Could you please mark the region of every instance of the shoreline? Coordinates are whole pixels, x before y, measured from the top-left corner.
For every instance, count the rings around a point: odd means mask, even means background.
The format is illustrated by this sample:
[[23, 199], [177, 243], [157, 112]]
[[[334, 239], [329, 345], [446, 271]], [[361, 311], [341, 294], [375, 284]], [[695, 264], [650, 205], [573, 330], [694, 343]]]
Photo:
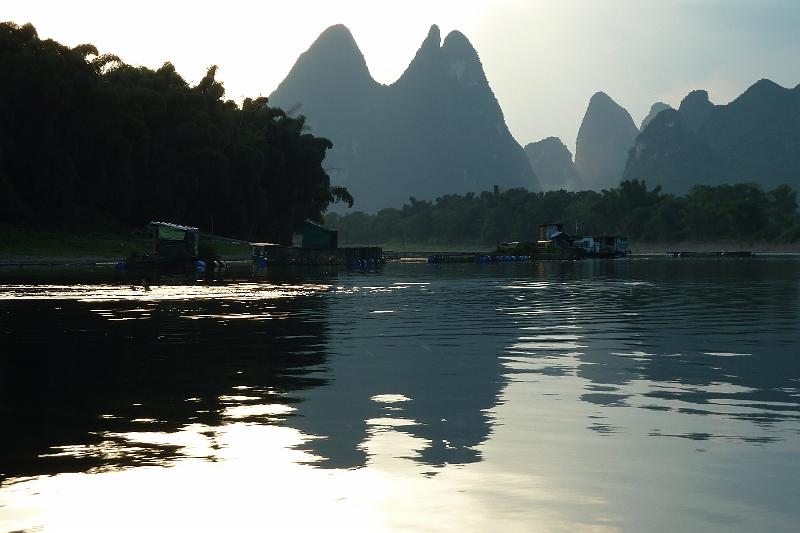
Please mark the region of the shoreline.
[[[43, 266], [81, 266], [85, 267], [106, 266], [114, 266], [118, 263], [127, 259], [127, 256], [53, 256], [43, 255], [39, 256], [29, 255], [20, 255], [18, 256], [7, 256], [0, 258], [0, 268], [8, 267]], [[249, 256], [237, 255], [222, 255], [221, 260], [230, 262], [249, 261], [253, 258]]]
[[756, 243], [718, 242], [700, 242], [684, 241], [676, 243], [640, 243], [632, 242], [630, 247], [634, 255], [662, 255], [669, 251], [692, 252], [698, 252], [703, 253], [725, 251], [748, 251], [758, 255], [793, 254], [800, 254], [800, 243], [783, 244], [773, 243]]
[[[90, 267], [105, 266], [112, 267], [126, 258], [120, 257], [77, 256], [73, 257], [43, 256], [9, 256], [0, 259], [0, 268], [29, 267]], [[777, 247], [771, 247], [767, 249], [756, 248], [748, 249], [743, 247], [735, 248], [730, 247], [726, 248], [713, 247], [697, 244], [692, 247], [674, 247], [668, 250], [703, 253], [716, 252], [723, 250], [732, 251], [752, 251], [754, 257], [765, 256], [789, 256], [800, 255], [800, 247], [792, 247], [788, 249]], [[412, 262], [424, 262], [433, 252], [406, 252], [396, 259], [397, 262], [405, 263]], [[667, 250], [646, 250], [638, 251], [634, 250], [630, 257], [664, 257]], [[250, 261], [251, 257], [231, 256], [222, 258], [222, 260], [235, 262]], [[449, 251], [442, 255], [453, 255]]]
[[[71, 266], [91, 267], [107, 264], [112, 265], [126, 259], [133, 254], [144, 254], [153, 248], [151, 240], [134, 234], [51, 231], [24, 229], [0, 223], [0, 267]], [[800, 243], [740, 242], [729, 240], [700, 242], [696, 241], [662, 242], [640, 242], [632, 239], [629, 246], [633, 256], [651, 257], [664, 255], [668, 252], [688, 252], [703, 253], [745, 251], [758, 255], [800, 254]], [[458, 242], [448, 243], [436, 243], [388, 241], [379, 245], [371, 242], [370, 247], [381, 246], [385, 255], [394, 259], [407, 258], [426, 258], [430, 255], [491, 254], [497, 245]], [[209, 234], [201, 234], [201, 242], [208, 246], [224, 261], [251, 260], [250, 247], [246, 242]], [[347, 242], [339, 242], [341, 247], [365, 246]]]

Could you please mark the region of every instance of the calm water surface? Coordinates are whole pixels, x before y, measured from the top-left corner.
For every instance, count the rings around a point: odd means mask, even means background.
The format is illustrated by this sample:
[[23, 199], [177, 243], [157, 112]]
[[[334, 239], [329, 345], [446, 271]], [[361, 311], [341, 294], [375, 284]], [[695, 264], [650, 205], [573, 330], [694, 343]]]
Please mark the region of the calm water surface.
[[470, 265], [388, 265], [376, 272], [280, 271], [252, 276], [240, 271], [218, 279], [159, 278], [147, 294], [111, 272], [0, 272], [0, 531], [369, 531], [392, 530], [471, 531], [797, 531], [800, 509], [800, 258], [787, 257], [734, 260], [641, 259], [570, 263]]

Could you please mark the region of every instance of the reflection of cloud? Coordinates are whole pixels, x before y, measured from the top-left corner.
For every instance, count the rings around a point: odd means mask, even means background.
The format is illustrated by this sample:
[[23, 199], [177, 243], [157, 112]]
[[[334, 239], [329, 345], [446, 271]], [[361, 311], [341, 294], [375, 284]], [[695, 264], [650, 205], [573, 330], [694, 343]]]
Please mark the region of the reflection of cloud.
[[[76, 300], [84, 302], [105, 302], [138, 301], [145, 302], [207, 300], [222, 300], [247, 301], [297, 297], [328, 290], [329, 285], [271, 285], [263, 283], [233, 283], [222, 285], [154, 285], [150, 291], [145, 291], [125, 285], [0, 285], [0, 300], [8, 299], [19, 300]], [[151, 309], [142, 309], [145, 313]]]
[[426, 440], [386, 428], [371, 433], [363, 444], [370, 458], [365, 468], [326, 470], [314, 468], [315, 456], [297, 449], [310, 438], [291, 428], [235, 423], [214, 428], [194, 424], [174, 433], [131, 433], [124, 435], [130, 446], [154, 445], [183, 448], [183, 458], [172, 462], [170, 468], [148, 467], [91, 474], [64, 474], [34, 478], [0, 488], [0, 529], [44, 529], [63, 531], [249, 531], [257, 528], [274, 531], [451, 531], [526, 530], [615, 531], [602, 499], [586, 498], [547, 486], [543, 479], [529, 472], [514, 471], [479, 463], [466, 467], [446, 466], [437, 468], [435, 476], [425, 476], [426, 467], [418, 462], [419, 451], [426, 446]]
[[371, 400], [381, 403], [388, 403], [388, 404], [401, 402], [410, 401], [410, 398], [401, 394], [380, 394], [372, 397]]
[[281, 415], [288, 415], [297, 409], [289, 406], [278, 404], [257, 404], [255, 405], [239, 405], [225, 408], [221, 412], [222, 417], [234, 419], [239, 419], [257, 417], [273, 417]]

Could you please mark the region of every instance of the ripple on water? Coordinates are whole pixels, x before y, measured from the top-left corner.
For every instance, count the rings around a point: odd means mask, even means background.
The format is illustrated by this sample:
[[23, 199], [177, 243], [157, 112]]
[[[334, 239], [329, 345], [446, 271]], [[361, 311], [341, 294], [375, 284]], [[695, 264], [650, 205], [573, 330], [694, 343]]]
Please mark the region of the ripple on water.
[[[169, 494], [187, 494], [186, 505], [172, 498], [163, 526], [178, 511], [201, 506], [225, 511], [234, 522], [212, 522], [223, 529], [253, 526], [265, 501], [290, 512], [292, 522], [269, 522], [276, 529], [341, 526], [356, 530], [437, 528], [439, 523], [465, 530], [616, 530], [709, 530], [729, 516], [725, 530], [786, 529], [800, 518], [794, 501], [800, 492], [800, 372], [796, 361], [799, 275], [746, 263], [700, 263], [695, 267], [663, 261], [533, 265], [400, 266], [368, 275], [349, 273], [318, 282], [156, 287], [149, 293], [111, 285], [0, 288], [0, 310], [14, 308], [6, 333], [28, 349], [3, 397], [16, 408], [6, 418], [20, 440], [31, 434], [22, 413], [47, 414], [51, 423], [31, 440], [3, 455], [16, 458], [11, 482], [0, 487], [0, 504], [6, 512], [22, 513], [12, 530], [58, 520], [70, 526], [68, 513], [23, 513], [49, 506], [43, 499], [61, 493], [63, 503], [108, 526], [113, 517], [94, 518], [86, 502], [126, 517], [118, 495], [136, 493], [156, 515]], [[57, 324], [46, 338], [22, 318], [26, 312]], [[143, 514], [132, 519], [139, 526], [153, 526]], [[208, 497], [208, 486], [223, 487], [216, 499]], [[316, 523], [307, 508], [323, 513], [326, 520]], [[88, 375], [74, 370], [87, 363], [94, 369]], [[70, 469], [93, 474], [70, 479]]]

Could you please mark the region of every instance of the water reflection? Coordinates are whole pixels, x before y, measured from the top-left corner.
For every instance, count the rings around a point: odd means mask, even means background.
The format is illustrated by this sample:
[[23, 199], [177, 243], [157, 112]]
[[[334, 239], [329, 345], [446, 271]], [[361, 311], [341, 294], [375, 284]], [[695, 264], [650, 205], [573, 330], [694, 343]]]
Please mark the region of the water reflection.
[[[501, 351], [514, 326], [490, 308], [478, 304], [484, 296], [484, 288], [470, 280], [427, 281], [415, 284], [387, 274], [378, 281], [354, 289], [342, 287], [338, 296], [329, 296], [328, 316], [331, 329], [336, 332], [326, 367], [329, 383], [326, 387], [308, 391], [300, 415], [288, 422], [304, 433], [326, 437], [310, 441], [308, 449], [325, 459], [320, 465], [333, 468], [353, 468], [365, 465], [371, 455], [364, 443], [383, 432], [401, 433], [416, 442], [413, 453], [414, 461], [431, 467], [476, 462], [482, 456], [478, 447], [491, 432], [491, 419], [488, 410], [494, 406], [505, 381], [503, 363], [494, 355]], [[386, 401], [398, 397], [404, 401]]]
[[[595, 263], [573, 265], [570, 272], [547, 284], [546, 298], [529, 297], [541, 290], [542, 281], [520, 281], [505, 287], [514, 298], [528, 303], [503, 310], [523, 322], [536, 322], [533, 334], [522, 336], [508, 351], [519, 369], [551, 376], [573, 374], [583, 382], [581, 400], [596, 405], [607, 417], [611, 407], [641, 407], [652, 410], [741, 419], [758, 424], [758, 431], [767, 430], [772, 422], [799, 419], [797, 377], [800, 373], [797, 356], [798, 292], [796, 263], [696, 261], [690, 264], [665, 261], [611, 263]], [[603, 433], [617, 430], [614, 426], [593, 423], [590, 427]], [[740, 437], [751, 442], [770, 442], [772, 436]], [[686, 435], [699, 435], [704, 433], [687, 431]], [[519, 367], [521, 362], [534, 368]], [[666, 434], [655, 430], [650, 435]]]
[[800, 496], [800, 368], [797, 360], [800, 265], [799, 260], [691, 261], [655, 260], [533, 264], [388, 266], [383, 272], [287, 271], [244, 280], [160, 282], [149, 295], [127, 293], [106, 278], [46, 288], [19, 279], [0, 287], [0, 329], [3, 346], [0, 405], [9, 435], [0, 445], [0, 530], [44, 525], [59, 530], [355, 530], [410, 529], [495, 530], [791, 530], [799, 516], [795, 503]]
[[326, 383], [322, 376], [308, 376], [308, 368], [323, 362], [327, 327], [320, 311], [325, 300], [312, 297], [327, 288], [317, 285], [244, 284], [217, 287], [168, 285], [154, 287], [150, 293], [131, 296], [126, 290], [102, 285], [55, 287], [3, 287], [7, 297], [0, 298], [4, 352], [0, 388], [0, 403], [4, 421], [17, 437], [0, 441], [0, 475], [6, 478], [24, 475], [156, 464], [188, 452], [180, 443], [138, 440], [134, 446], [130, 434], [173, 433], [190, 423], [216, 427], [231, 419], [268, 421], [286, 418], [291, 412], [284, 404], [297, 402], [287, 393]]

